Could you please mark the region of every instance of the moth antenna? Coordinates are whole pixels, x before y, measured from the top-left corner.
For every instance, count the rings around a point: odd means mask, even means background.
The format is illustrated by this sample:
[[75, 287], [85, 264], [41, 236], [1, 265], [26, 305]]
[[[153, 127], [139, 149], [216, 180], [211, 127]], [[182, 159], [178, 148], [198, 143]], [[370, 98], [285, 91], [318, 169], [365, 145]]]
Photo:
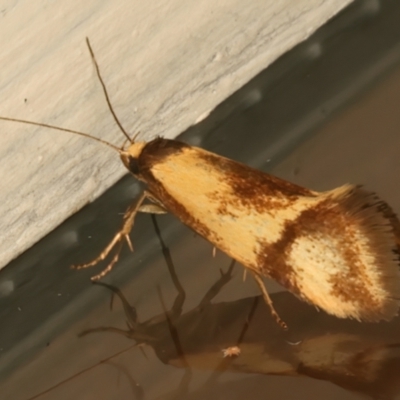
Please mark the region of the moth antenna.
[[141, 132], [139, 131], [135, 134], [134, 135], [132, 139], [133, 144], [134, 143], [139, 135], [140, 135]]
[[3, 117], [0, 116], [0, 120], [10, 121], [20, 123], [37, 126], [56, 130], [75, 134], [94, 140], [107, 146], [115, 150], [119, 153], [121, 153], [121, 149], [120, 149], [116, 146], [104, 140], [83, 132], [72, 130], [73, 129], [64, 128], [48, 124], [42, 123], [26, 120], [13, 118]]
[[93, 51], [89, 41], [88, 37], [86, 37], [86, 42], [93, 62], [96, 70], [97, 75], [102, 87], [108, 107], [116, 123], [124, 135], [130, 143], [134, 143], [134, 140], [130, 138], [129, 134], [126, 132], [119, 120], [113, 108], [108, 94], [107, 89], [101, 75], [100, 70]]

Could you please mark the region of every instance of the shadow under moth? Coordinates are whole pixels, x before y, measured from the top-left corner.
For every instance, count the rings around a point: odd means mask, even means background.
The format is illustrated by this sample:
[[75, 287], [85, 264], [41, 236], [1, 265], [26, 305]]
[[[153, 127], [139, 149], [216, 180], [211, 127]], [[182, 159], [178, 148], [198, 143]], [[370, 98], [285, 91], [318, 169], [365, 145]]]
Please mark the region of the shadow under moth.
[[105, 259], [114, 251], [111, 261], [103, 271], [91, 279], [97, 280], [107, 274], [117, 262], [124, 241], [133, 249], [129, 236], [138, 212], [160, 213], [170, 212], [216, 247], [243, 265], [255, 278], [272, 313], [281, 326], [286, 327], [274, 308], [262, 280], [264, 276], [273, 279], [298, 297], [338, 317], [369, 321], [389, 320], [397, 314], [400, 302], [400, 223], [390, 206], [375, 195], [359, 186], [345, 185], [326, 192], [313, 191], [213, 153], [178, 141], [158, 138], [148, 142], [137, 141], [125, 132], [113, 110], [93, 52], [87, 38], [87, 44], [112, 115], [130, 144], [121, 148], [87, 134], [55, 126], [17, 119], [1, 117], [0, 119], [47, 127], [82, 135], [105, 144], [118, 152], [124, 165], [135, 178], [145, 183], [146, 189], [124, 214], [122, 227], [99, 256], [91, 262], [73, 267], [77, 269], [93, 266]]

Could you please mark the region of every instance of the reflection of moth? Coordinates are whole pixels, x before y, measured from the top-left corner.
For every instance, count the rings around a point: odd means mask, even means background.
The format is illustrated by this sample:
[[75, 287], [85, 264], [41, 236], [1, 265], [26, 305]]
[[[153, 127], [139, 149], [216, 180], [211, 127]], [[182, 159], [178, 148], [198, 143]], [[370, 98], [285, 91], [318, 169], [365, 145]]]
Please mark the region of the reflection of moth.
[[[158, 138], [148, 142], [135, 141], [123, 129], [112, 108], [93, 53], [87, 41], [100, 80], [113, 116], [130, 143], [128, 147], [122, 149], [98, 139], [118, 152], [124, 165], [134, 177], [146, 184], [146, 189], [125, 214], [122, 227], [101, 254], [91, 262], [75, 267], [84, 268], [95, 265], [116, 251], [111, 261], [95, 279], [99, 279], [111, 270], [117, 261], [124, 241], [133, 249], [129, 236], [138, 212], [170, 212], [216, 247], [244, 265], [254, 276], [275, 318], [284, 326], [274, 309], [261, 277], [271, 277], [300, 298], [338, 317], [370, 321], [389, 320], [398, 313], [400, 295], [399, 262], [400, 223], [390, 207], [374, 194], [356, 186], [346, 185], [327, 192], [320, 193], [296, 185], [213, 153], [173, 140]], [[147, 199], [152, 204], [143, 204]]]

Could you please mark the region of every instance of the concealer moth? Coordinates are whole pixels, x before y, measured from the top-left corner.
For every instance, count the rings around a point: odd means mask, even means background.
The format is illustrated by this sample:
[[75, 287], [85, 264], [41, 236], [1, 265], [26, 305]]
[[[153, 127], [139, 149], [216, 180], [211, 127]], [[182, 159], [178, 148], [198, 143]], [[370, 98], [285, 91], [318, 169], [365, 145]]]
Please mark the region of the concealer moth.
[[145, 184], [146, 188], [124, 214], [122, 227], [99, 256], [90, 262], [73, 268], [79, 269], [94, 266], [114, 253], [106, 268], [91, 279], [96, 280], [107, 274], [117, 262], [124, 241], [133, 250], [129, 235], [138, 212], [159, 213], [170, 212], [216, 247], [243, 265], [254, 277], [273, 315], [282, 326], [286, 326], [275, 311], [262, 279], [264, 275], [275, 280], [298, 297], [338, 317], [369, 321], [389, 320], [397, 315], [400, 303], [400, 222], [390, 207], [375, 194], [355, 185], [345, 185], [326, 192], [313, 191], [205, 150], [178, 141], [158, 137], [148, 142], [137, 141], [126, 133], [113, 109], [97, 63], [88, 39], [85, 39], [109, 108], [117, 124], [130, 144], [121, 148], [89, 134], [45, 124], [13, 118], [0, 117], [0, 119], [51, 128], [84, 136], [102, 143], [117, 151], [124, 165], [133, 176]]

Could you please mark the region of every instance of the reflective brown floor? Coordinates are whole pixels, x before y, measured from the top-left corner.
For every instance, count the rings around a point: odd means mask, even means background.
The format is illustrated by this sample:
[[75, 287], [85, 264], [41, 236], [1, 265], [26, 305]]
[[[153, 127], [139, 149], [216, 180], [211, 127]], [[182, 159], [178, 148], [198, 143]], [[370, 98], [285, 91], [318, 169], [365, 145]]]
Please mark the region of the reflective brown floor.
[[[184, 227], [172, 216], [160, 216], [157, 220], [173, 261], [168, 267], [150, 217], [141, 214], [132, 235], [136, 253], [126, 252], [114, 271], [103, 280], [108, 286], [90, 284], [89, 277], [101, 269], [80, 272], [69, 270], [69, 265], [89, 260], [102, 249], [119, 225], [122, 213], [139, 189], [133, 179], [126, 177], [100, 199], [73, 217], [0, 273], [0, 398], [16, 400], [89, 399], [242, 399], [257, 398], [280, 399], [357, 399], [361, 397], [386, 400], [400, 398], [400, 318], [387, 323], [371, 324], [335, 319], [301, 302], [272, 282], [267, 282], [276, 308], [290, 327], [285, 333], [274, 323], [250, 277], [243, 283], [243, 268], [235, 264], [229, 276], [230, 260], [218, 252], [213, 258], [211, 245]], [[246, 163], [315, 190], [326, 190], [347, 182], [364, 184], [387, 201], [400, 214], [400, 156], [400, 3], [388, 0], [356, 2], [307, 41], [283, 57], [223, 104], [206, 120], [182, 135], [183, 140]], [[235, 358], [224, 358], [222, 350], [235, 345], [240, 346], [241, 354]]]

